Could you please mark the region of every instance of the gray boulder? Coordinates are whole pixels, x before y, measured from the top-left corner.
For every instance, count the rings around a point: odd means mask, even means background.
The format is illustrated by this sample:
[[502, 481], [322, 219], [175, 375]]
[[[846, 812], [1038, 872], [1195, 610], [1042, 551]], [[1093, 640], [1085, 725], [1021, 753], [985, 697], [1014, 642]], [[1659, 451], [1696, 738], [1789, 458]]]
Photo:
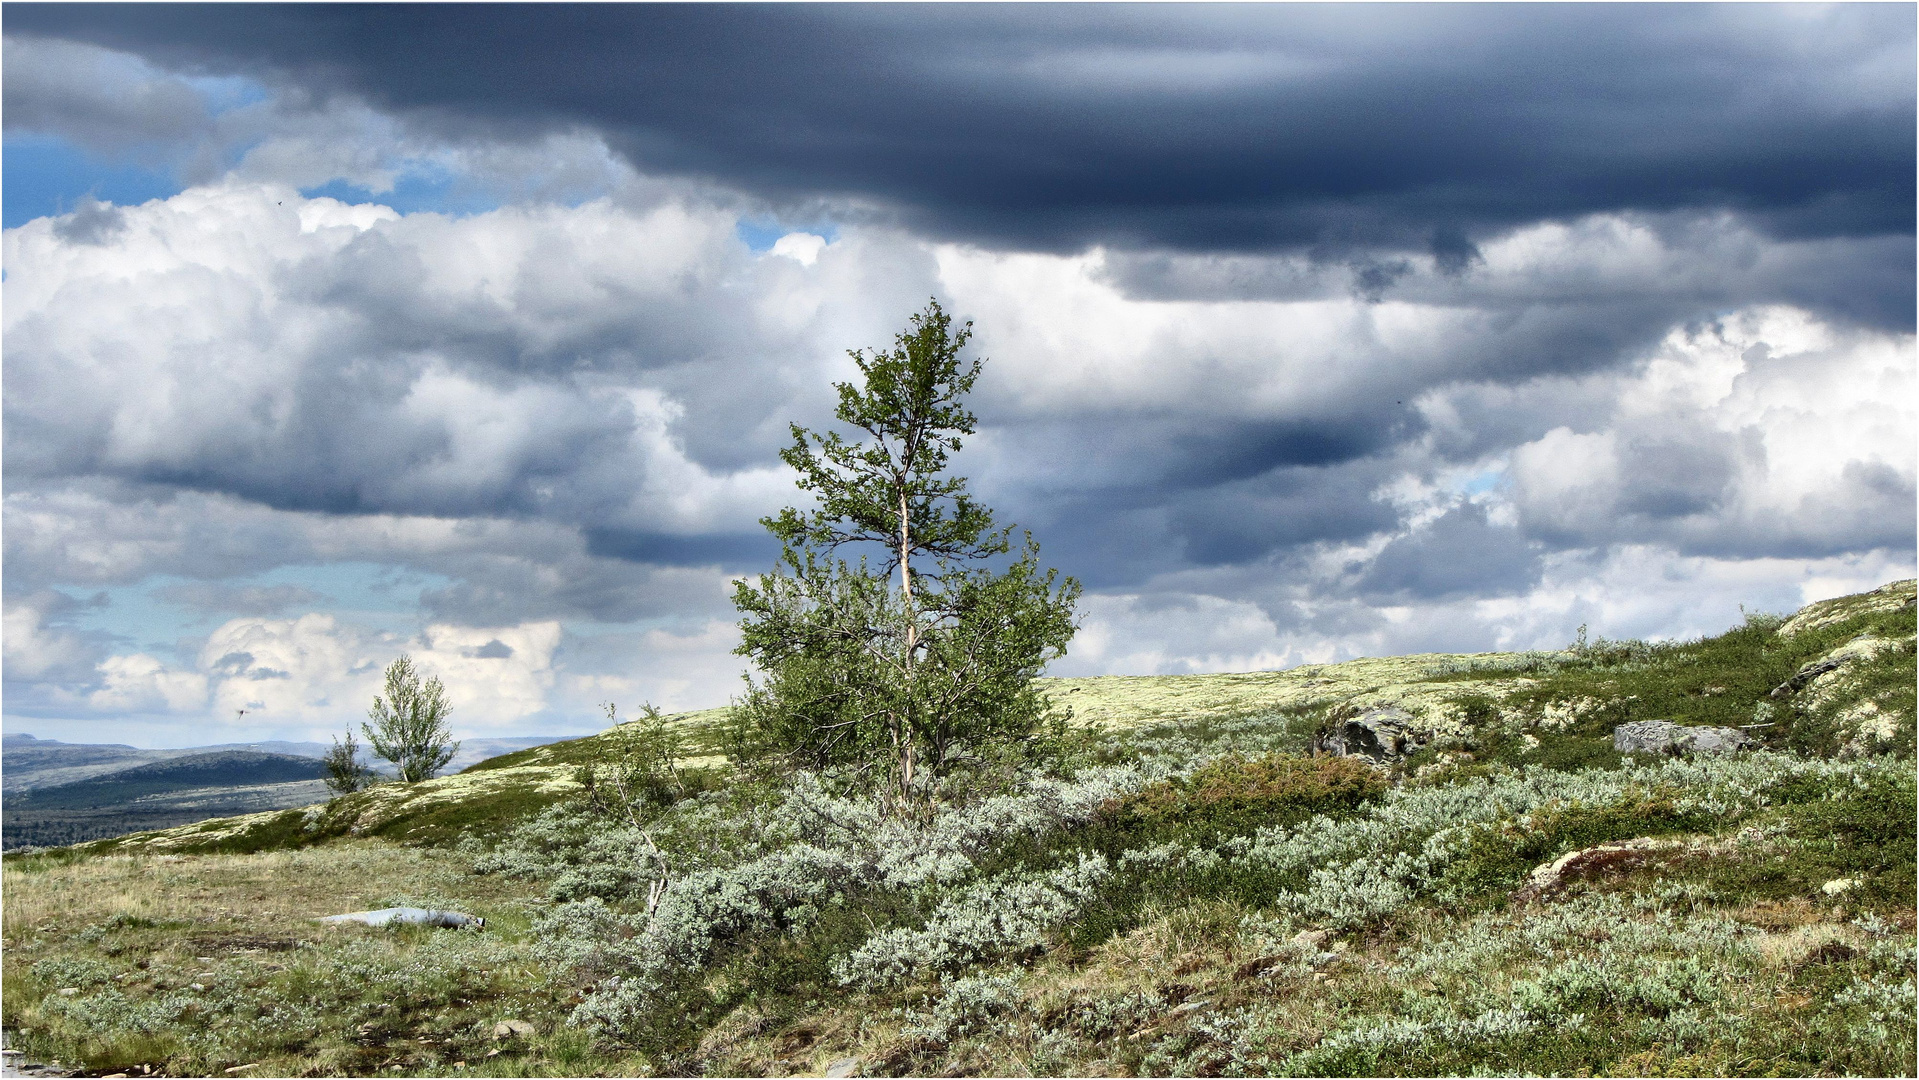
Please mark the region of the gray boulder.
[[1362, 756], [1379, 761], [1402, 757], [1416, 749], [1418, 742], [1412, 727], [1414, 716], [1405, 710], [1394, 706], [1378, 706], [1344, 721], [1318, 739], [1318, 749], [1339, 756]]
[[1675, 754], [1690, 753], [1726, 753], [1742, 749], [1753, 741], [1750, 736], [1736, 728], [1696, 726], [1685, 726], [1667, 721], [1648, 720], [1631, 722], [1617, 726], [1614, 732], [1615, 749], [1621, 752]]

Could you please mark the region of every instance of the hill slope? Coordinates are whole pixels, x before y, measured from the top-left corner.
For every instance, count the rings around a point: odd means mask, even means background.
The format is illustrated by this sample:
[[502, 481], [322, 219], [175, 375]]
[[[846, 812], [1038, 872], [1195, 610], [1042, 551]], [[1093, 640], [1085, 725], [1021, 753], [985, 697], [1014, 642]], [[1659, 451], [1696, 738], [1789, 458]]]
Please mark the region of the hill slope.
[[[1915, 1070], [1914, 585], [1905, 581], [1687, 643], [1594, 642], [1556, 653], [1402, 657], [1247, 675], [1050, 681], [1049, 694], [1072, 708], [1084, 731], [1028, 764], [980, 762], [919, 813], [900, 817], [836, 777], [734, 775], [721, 758], [723, 711], [673, 718], [684, 743], [678, 777], [629, 802], [605, 782], [648, 736], [638, 724], [512, 755], [425, 785], [387, 786], [311, 808], [156, 832], [7, 861], [5, 1022], [31, 1049], [108, 1070], [448, 1073], [674, 1074], [1415, 1075], [1498, 1072], [1604, 1075], [1911, 1075]], [[1753, 746], [1722, 755], [1621, 754], [1612, 730], [1643, 719], [1743, 727]], [[312, 916], [391, 904], [454, 907], [489, 918], [488, 932], [319, 930]], [[1355, 724], [1385, 738], [1372, 760], [1310, 751], [1354, 744]], [[589, 763], [601, 780], [590, 800], [579, 783]]]

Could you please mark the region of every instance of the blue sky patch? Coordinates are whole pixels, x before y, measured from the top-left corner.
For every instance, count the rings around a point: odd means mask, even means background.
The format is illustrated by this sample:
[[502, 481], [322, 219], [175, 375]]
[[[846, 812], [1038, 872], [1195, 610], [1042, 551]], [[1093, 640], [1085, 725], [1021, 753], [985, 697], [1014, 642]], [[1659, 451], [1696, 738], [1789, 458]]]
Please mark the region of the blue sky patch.
[[497, 196], [455, 174], [435, 171], [402, 175], [391, 190], [377, 194], [365, 187], [339, 179], [314, 187], [302, 189], [301, 194], [309, 198], [326, 197], [352, 204], [375, 203], [389, 207], [402, 214], [425, 212], [462, 216], [484, 213], [499, 208], [503, 203]]
[[4, 183], [4, 203], [0, 216], [5, 228], [14, 228], [38, 218], [71, 212], [77, 203], [89, 197], [119, 205], [136, 205], [152, 199], [171, 197], [183, 188], [170, 170], [129, 163], [113, 163], [93, 156], [70, 141], [50, 135], [8, 135], [0, 146], [0, 178]]
[[99, 590], [106, 603], [86, 603], [62, 619], [78, 630], [106, 632], [135, 648], [192, 667], [196, 658], [191, 652], [209, 632], [233, 618], [246, 616], [291, 619], [312, 612], [328, 614], [348, 622], [410, 636], [424, 625], [420, 602], [422, 592], [447, 587], [452, 578], [368, 562], [346, 562], [323, 565], [286, 566], [252, 576], [211, 581], [156, 574], [136, 584]]
[[838, 239], [838, 228], [830, 223], [815, 223], [807, 225], [788, 225], [769, 217], [741, 218], [736, 225], [736, 234], [754, 252], [764, 252], [770, 250], [781, 237], [794, 232], [807, 232], [821, 236], [830, 244]]

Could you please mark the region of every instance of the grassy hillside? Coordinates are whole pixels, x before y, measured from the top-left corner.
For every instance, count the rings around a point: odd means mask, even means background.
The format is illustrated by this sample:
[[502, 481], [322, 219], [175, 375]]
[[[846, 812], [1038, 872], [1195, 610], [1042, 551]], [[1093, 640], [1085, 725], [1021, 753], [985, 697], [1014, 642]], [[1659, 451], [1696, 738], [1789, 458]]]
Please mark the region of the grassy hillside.
[[[1914, 584], [1905, 581], [1684, 644], [1592, 641], [1558, 653], [1403, 656], [1248, 675], [1049, 680], [1081, 732], [1030, 765], [985, 762], [953, 780], [923, 818], [896, 820], [832, 776], [744, 778], [727, 770], [723, 710], [670, 718], [683, 743], [678, 781], [633, 804], [582, 790], [583, 765], [608, 775], [643, 737], [637, 725], [504, 756], [428, 784], [380, 787], [326, 804], [119, 838], [6, 861], [4, 1022], [18, 1045], [103, 1072], [143, 1066], [201, 1075], [253, 1064], [263, 1073], [1018, 1074], [1390, 1075], [1496, 1071], [1637, 1075], [1914, 1073]], [[1699, 759], [1618, 754], [1612, 728], [1648, 718], [1745, 728], [1754, 749]], [[487, 932], [319, 929], [311, 917], [396, 903], [454, 907], [490, 918]], [[1406, 753], [1376, 763], [1308, 754], [1351, 719], [1381, 710], [1407, 724]]]

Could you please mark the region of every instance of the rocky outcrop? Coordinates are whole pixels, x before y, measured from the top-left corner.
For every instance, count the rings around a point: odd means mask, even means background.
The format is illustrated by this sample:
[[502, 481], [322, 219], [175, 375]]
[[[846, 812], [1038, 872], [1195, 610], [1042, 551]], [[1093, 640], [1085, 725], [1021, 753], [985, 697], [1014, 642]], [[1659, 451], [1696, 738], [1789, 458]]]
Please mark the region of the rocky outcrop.
[[1726, 753], [1742, 749], [1753, 742], [1752, 737], [1736, 728], [1718, 727], [1689, 727], [1666, 721], [1631, 721], [1614, 728], [1614, 746], [1620, 752], [1675, 754], [1690, 753]]
[[1776, 699], [1782, 699], [1796, 692], [1821, 675], [1837, 670], [1845, 664], [1849, 656], [1832, 655], [1807, 663], [1796, 673], [1771, 691], [1769, 697]]
[[1332, 730], [1324, 733], [1315, 741], [1318, 750], [1340, 756], [1363, 756], [1375, 761], [1386, 761], [1405, 756], [1417, 748], [1419, 742], [1413, 729], [1414, 718], [1411, 713], [1395, 706], [1377, 706], [1336, 724]]
[[1856, 661], [1870, 661], [1884, 653], [1897, 650], [1909, 643], [1898, 640], [1862, 634], [1803, 666], [1798, 672], [1774, 689], [1769, 696], [1775, 699], [1784, 698], [1803, 689], [1826, 675], [1840, 670]]

